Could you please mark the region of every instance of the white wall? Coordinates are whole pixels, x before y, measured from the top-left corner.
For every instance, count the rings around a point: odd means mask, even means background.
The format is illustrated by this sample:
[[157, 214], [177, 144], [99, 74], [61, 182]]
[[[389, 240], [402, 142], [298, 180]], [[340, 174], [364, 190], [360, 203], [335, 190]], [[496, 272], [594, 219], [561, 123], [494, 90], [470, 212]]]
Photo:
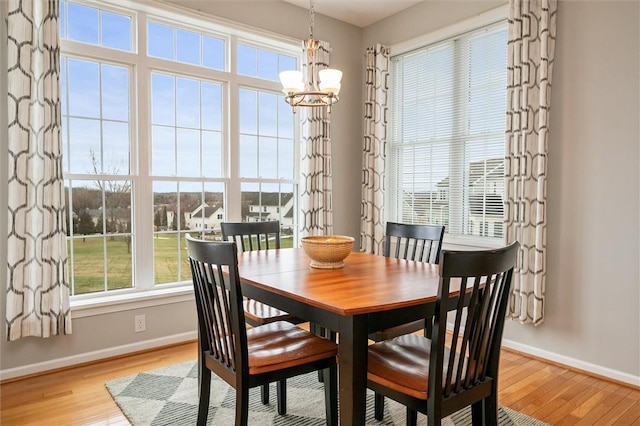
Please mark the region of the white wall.
[[[539, 328], [508, 323], [504, 337], [508, 345], [619, 379], [639, 383], [640, 371], [640, 274], [639, 139], [640, 11], [638, 2], [596, 2], [560, 1], [558, 13], [558, 37], [553, 81], [548, 180], [548, 260], [546, 320]], [[316, 14], [316, 36], [333, 44], [332, 64], [344, 71], [341, 99], [332, 112], [335, 232], [355, 236], [359, 235], [363, 52], [364, 48], [376, 42], [394, 44], [467, 18], [505, 3], [501, 1], [427, 1], [363, 30]], [[4, 327], [0, 333], [1, 351], [0, 368], [16, 371], [52, 359], [72, 360], [120, 349], [124, 350], [195, 331], [195, 317], [192, 303], [183, 303], [143, 309], [150, 333], [143, 336], [132, 332], [133, 311], [74, 320], [74, 335], [57, 337], [46, 341], [33, 338], [7, 344]], [[184, 6], [193, 6], [222, 17], [301, 39], [307, 37], [308, 15], [306, 10], [281, 2], [212, 2], [173, 0]], [[6, 184], [0, 187], [0, 234], [6, 235]], [[0, 141], [6, 140], [5, 103], [0, 101]], [[6, 163], [0, 161], [0, 183], [6, 182]], [[0, 316], [4, 317], [4, 292], [0, 292]], [[0, 245], [0, 258], [6, 259], [6, 242]], [[2, 89], [4, 75], [0, 80], [0, 97], [6, 98]], [[6, 282], [6, 274], [1, 273], [0, 282]]]
[[[545, 322], [537, 327], [523, 326], [516, 322], [508, 322], [505, 331], [505, 345], [631, 383], [640, 384], [640, 265], [639, 150], [640, 3], [633, 1], [560, 1], [558, 9], [556, 53], [553, 74], [547, 191], [548, 199], [547, 265]], [[506, 2], [442, 2], [428, 1], [366, 28], [363, 34], [364, 45], [380, 42], [392, 45], [472, 16]]]

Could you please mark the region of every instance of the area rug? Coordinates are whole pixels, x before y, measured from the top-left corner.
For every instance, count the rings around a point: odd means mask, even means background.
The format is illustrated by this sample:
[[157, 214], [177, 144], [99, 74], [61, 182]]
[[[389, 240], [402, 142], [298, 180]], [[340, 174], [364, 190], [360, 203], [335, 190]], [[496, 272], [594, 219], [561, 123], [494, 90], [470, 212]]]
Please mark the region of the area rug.
[[[195, 425], [197, 414], [198, 388], [197, 381], [197, 366], [195, 361], [189, 361], [162, 368], [108, 381], [105, 385], [124, 414], [134, 426], [162, 426]], [[270, 405], [261, 404], [259, 388], [252, 389], [250, 393], [249, 426], [306, 426], [325, 425], [324, 400], [323, 384], [318, 382], [316, 372], [287, 380], [287, 414], [282, 416], [278, 415], [275, 407], [276, 395], [275, 384], [272, 384]], [[208, 421], [210, 425], [233, 425], [235, 412], [235, 395], [233, 389], [213, 374]], [[373, 393], [368, 390], [366, 425], [385, 426], [405, 424], [405, 408], [387, 398], [385, 406], [385, 415], [383, 421], [376, 421], [373, 416]], [[544, 423], [504, 407], [499, 408], [499, 425], [504, 426], [544, 426]], [[443, 425], [454, 426], [471, 425], [470, 409], [453, 414], [443, 421]], [[427, 425], [426, 416], [419, 415], [419, 425]]]

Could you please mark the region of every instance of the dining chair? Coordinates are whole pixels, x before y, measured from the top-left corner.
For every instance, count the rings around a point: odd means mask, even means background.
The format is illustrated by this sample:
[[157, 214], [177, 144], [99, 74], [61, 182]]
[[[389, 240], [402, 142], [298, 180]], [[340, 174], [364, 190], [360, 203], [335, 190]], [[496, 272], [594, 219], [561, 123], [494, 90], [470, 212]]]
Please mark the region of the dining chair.
[[[223, 241], [233, 241], [243, 252], [247, 251], [277, 249], [281, 248], [280, 221], [266, 221], [262, 222], [221, 222], [221, 229]], [[243, 298], [243, 304], [246, 323], [254, 327], [278, 321], [287, 321], [297, 324], [303, 321], [286, 312], [253, 299]], [[269, 401], [269, 385], [267, 384], [262, 387], [261, 393], [262, 403], [267, 405]], [[278, 401], [279, 414], [286, 414], [286, 401]], [[278, 395], [286, 392], [286, 382], [277, 383]]]
[[[385, 243], [383, 251], [383, 256], [433, 264], [438, 264], [444, 236], [445, 227], [440, 225], [410, 224], [387, 222], [386, 227]], [[425, 337], [430, 332], [431, 323], [423, 319], [371, 333], [368, 338], [377, 342], [424, 329]], [[392, 244], [394, 249], [392, 254]]]
[[[477, 251], [453, 251], [443, 250], [441, 256], [439, 285], [435, 307], [433, 329], [430, 338], [414, 334], [403, 335], [390, 340], [374, 343], [368, 348], [368, 367], [367, 380], [369, 388], [399, 402], [407, 407], [407, 425], [416, 425], [418, 412], [427, 414], [429, 426], [440, 425], [443, 418], [471, 404], [473, 425], [497, 425], [497, 403], [498, 369], [502, 336], [513, 271], [519, 246], [518, 241], [501, 249]], [[374, 417], [380, 421], [383, 417], [383, 407], [375, 407]], [[467, 289], [451, 297], [450, 290], [462, 285]], [[447, 323], [452, 327], [451, 339], [447, 339]]]
[[[338, 421], [336, 343], [317, 336], [289, 322], [278, 321], [247, 329], [238, 265], [237, 248], [236, 242], [219, 242], [199, 240], [187, 235], [186, 240], [195, 294], [198, 320], [198, 336], [199, 396], [197, 425], [206, 425], [208, 414], [211, 380], [211, 371], [235, 389], [236, 398], [235, 426], [244, 426], [248, 424], [249, 388], [267, 385], [272, 381], [283, 382], [288, 378], [322, 369], [324, 377], [325, 407], [327, 424], [336, 426]], [[278, 406], [286, 400], [286, 392], [278, 397]]]
[[[222, 239], [225, 241], [231, 241], [236, 242], [237, 246], [243, 252], [247, 251], [277, 249], [281, 249], [281, 233], [279, 221], [267, 221], [263, 222], [221, 222]], [[262, 325], [271, 322], [282, 320], [298, 323], [303, 322], [290, 314], [258, 301], [250, 299], [244, 299], [245, 316], [247, 323], [253, 326]]]

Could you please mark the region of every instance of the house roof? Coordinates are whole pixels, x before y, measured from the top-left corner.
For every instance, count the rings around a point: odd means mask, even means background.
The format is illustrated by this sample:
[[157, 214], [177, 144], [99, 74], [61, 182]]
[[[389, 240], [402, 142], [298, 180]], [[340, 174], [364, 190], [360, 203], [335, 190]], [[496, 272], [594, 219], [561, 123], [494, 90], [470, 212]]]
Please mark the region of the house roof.
[[210, 217], [214, 214], [219, 210], [220, 210], [220, 207], [216, 206], [204, 206], [206, 207], [202, 208], [195, 213], [191, 214], [193, 218], [199, 218], [203, 217], [206, 218]]

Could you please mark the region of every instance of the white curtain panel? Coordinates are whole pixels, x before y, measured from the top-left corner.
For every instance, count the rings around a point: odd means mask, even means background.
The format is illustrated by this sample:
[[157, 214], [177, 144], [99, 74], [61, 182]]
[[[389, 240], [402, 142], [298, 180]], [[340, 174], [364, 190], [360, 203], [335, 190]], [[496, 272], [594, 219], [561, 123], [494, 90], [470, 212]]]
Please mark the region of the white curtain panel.
[[549, 112], [556, 29], [557, 0], [510, 0], [508, 55], [507, 139], [505, 168], [506, 178], [506, 242], [520, 241], [521, 250], [514, 275], [508, 316], [523, 323], [542, 324], [544, 317], [546, 274], [546, 196]]
[[[333, 234], [332, 183], [331, 156], [330, 125], [329, 114], [325, 107], [298, 107], [302, 120], [302, 142], [300, 151], [301, 161], [300, 190], [300, 236]], [[320, 40], [319, 47], [315, 52], [316, 72], [329, 66], [330, 44]], [[304, 56], [307, 58], [307, 51]], [[305, 63], [305, 67], [310, 65]]]
[[28, 336], [49, 337], [54, 335], [71, 333], [71, 323], [67, 269], [65, 203], [60, 134], [59, 65], [58, 0], [7, 0], [8, 64], [8, 222], [8, 277], [6, 293], [6, 320], [8, 341]]
[[390, 55], [390, 49], [380, 44], [366, 49], [365, 101], [364, 122], [363, 157], [361, 215], [360, 251], [368, 253], [379, 254], [383, 253], [385, 225], [384, 220], [384, 189], [386, 162], [388, 86]]

